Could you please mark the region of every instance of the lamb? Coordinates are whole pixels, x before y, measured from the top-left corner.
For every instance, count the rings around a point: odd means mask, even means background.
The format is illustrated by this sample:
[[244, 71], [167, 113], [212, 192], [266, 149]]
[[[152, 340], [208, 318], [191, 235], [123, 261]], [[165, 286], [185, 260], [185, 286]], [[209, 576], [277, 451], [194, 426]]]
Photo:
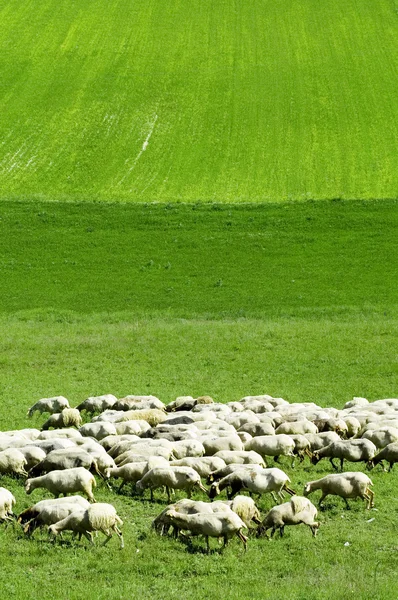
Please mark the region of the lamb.
[[16, 502], [15, 498], [11, 492], [5, 488], [0, 487], [0, 522], [9, 521], [13, 521], [13, 507]]
[[383, 464], [381, 461], [386, 460], [389, 464], [389, 471], [391, 471], [395, 463], [398, 462], [398, 442], [393, 442], [384, 447], [372, 460], [372, 466], [375, 466], [380, 463]]
[[79, 535], [79, 540], [83, 534], [94, 546], [92, 531], [101, 531], [107, 538], [102, 545], [105, 545], [111, 539], [113, 531], [117, 534], [120, 540], [120, 548], [124, 549], [124, 542], [122, 533], [118, 526], [124, 523], [117, 514], [113, 505], [105, 503], [98, 503], [85, 509], [81, 509], [74, 512], [62, 520], [50, 526], [48, 530], [51, 535], [56, 536], [65, 530], [70, 530]]
[[309, 482], [304, 486], [304, 495], [307, 496], [315, 490], [321, 489], [322, 495], [319, 502], [320, 507], [324, 499], [329, 495], [336, 495], [342, 497], [345, 501], [347, 508], [350, 508], [347, 499], [359, 497], [367, 500], [367, 509], [370, 509], [374, 504], [374, 492], [368, 487], [374, 485], [366, 474], [359, 472], [349, 472], [338, 474], [330, 474], [318, 480]]
[[102, 412], [113, 407], [113, 406], [117, 401], [117, 397], [111, 394], [108, 394], [95, 397], [90, 397], [88, 398], [77, 406], [76, 409], [80, 411], [85, 411], [92, 414], [96, 412]]
[[35, 411], [41, 414], [46, 412], [51, 413], [56, 413], [61, 411], [65, 408], [70, 408], [69, 402], [65, 397], [61, 396], [55, 396], [57, 397], [44, 398], [36, 402], [29, 410], [27, 414], [28, 417], [32, 417]]
[[295, 491], [288, 486], [289, 478], [283, 471], [277, 468], [270, 468], [251, 472], [243, 469], [239, 469], [228, 475], [219, 481], [212, 484], [209, 491], [209, 497], [213, 498], [220, 494], [223, 489], [227, 488], [231, 488], [231, 492], [227, 494], [229, 500], [241, 490], [245, 489], [252, 493], [260, 494], [270, 493], [276, 502], [276, 497], [275, 493], [283, 500], [284, 490], [291, 495], [295, 495]]
[[268, 512], [257, 531], [257, 537], [263, 534], [268, 538], [267, 531], [272, 528], [271, 537], [275, 534], [276, 530], [279, 529], [281, 538], [283, 535], [285, 525], [297, 525], [303, 523], [309, 526], [314, 537], [316, 536], [319, 526], [319, 522], [314, 521], [317, 515], [317, 508], [306, 498], [298, 496], [293, 496], [290, 501], [274, 507]]
[[376, 452], [376, 447], [370, 440], [362, 439], [352, 439], [348, 440], [341, 440], [333, 443], [320, 450], [314, 452], [311, 460], [313, 464], [317, 464], [323, 457], [329, 457], [330, 462], [334, 469], [337, 470], [336, 466], [333, 462], [334, 457], [340, 459], [340, 466], [342, 471], [343, 467], [344, 459], [354, 462], [364, 461], [370, 466]]
[[55, 470], [65, 470], [78, 467], [83, 467], [100, 475], [96, 459], [82, 448], [71, 449], [65, 449], [55, 450], [51, 452], [39, 463], [32, 468], [29, 472], [29, 477], [36, 477]]
[[42, 426], [42, 430], [47, 430], [50, 428], [61, 428], [74, 427], [79, 428], [82, 423], [82, 419], [78, 410], [74, 408], [64, 408], [61, 413], [56, 413], [52, 414]]
[[155, 467], [146, 473], [141, 480], [137, 482], [136, 487], [137, 491], [142, 493], [145, 489], [149, 488], [151, 493], [151, 501], [153, 501], [153, 490], [162, 487], [166, 487], [166, 492], [170, 503], [170, 489], [183, 489], [190, 499], [193, 487], [197, 486], [207, 495], [208, 492], [201, 482], [200, 476], [195, 470], [188, 467]]
[[4, 450], [0, 452], [0, 474], [13, 474], [21, 475], [26, 477], [28, 474], [25, 469], [27, 461], [24, 455], [21, 451], [16, 448], [9, 448], [11, 449]]
[[45, 488], [57, 498], [62, 494], [66, 495], [70, 493], [81, 492], [85, 494], [91, 502], [96, 502], [91, 489], [96, 486], [95, 478], [88, 470], [82, 467], [63, 470], [55, 470], [42, 476], [33, 479], [29, 478], [25, 484], [25, 490], [28, 495], [34, 490], [38, 488]]
[[231, 511], [229, 512], [213, 514], [204, 514], [202, 513], [189, 515], [185, 515], [174, 510], [169, 510], [167, 516], [173, 525], [194, 535], [204, 535], [206, 539], [207, 551], [210, 552], [209, 537], [224, 537], [224, 548], [231, 536], [237, 535], [244, 545], [246, 551], [247, 537], [243, 535], [242, 530], [247, 528], [238, 515]]

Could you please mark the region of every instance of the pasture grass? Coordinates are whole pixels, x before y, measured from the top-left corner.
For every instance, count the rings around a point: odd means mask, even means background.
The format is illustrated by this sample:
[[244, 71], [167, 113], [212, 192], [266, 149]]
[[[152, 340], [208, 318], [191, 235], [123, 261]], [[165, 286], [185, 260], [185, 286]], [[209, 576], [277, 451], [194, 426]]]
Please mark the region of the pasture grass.
[[[40, 397], [63, 393], [75, 405], [91, 394], [153, 393], [167, 402], [182, 394], [209, 394], [221, 402], [236, 400], [247, 394], [268, 393], [294, 401], [310, 401], [340, 407], [355, 394], [373, 399], [396, 396], [397, 378], [396, 224], [396, 202], [333, 202], [258, 206], [57, 204], [11, 202], [2, 205], [0, 226], [1, 304], [0, 327], [0, 429], [40, 427], [46, 416], [26, 419], [26, 410]], [[235, 539], [222, 554], [213, 539], [211, 555], [204, 554], [204, 541], [193, 539], [191, 544], [155, 536], [149, 523], [166, 505], [166, 496], [156, 492], [154, 504], [136, 497], [127, 490], [111, 493], [99, 482], [96, 499], [114, 503], [124, 521], [125, 551], [119, 551], [116, 538], [103, 548], [65, 541], [53, 546], [43, 531], [30, 541], [11, 527], [0, 529], [0, 588], [10, 598], [119, 599], [150, 597], [161, 600], [170, 598], [295, 599], [396, 599], [397, 543], [396, 471], [384, 474], [379, 468], [372, 472], [377, 511], [367, 512], [359, 501], [348, 512], [340, 499], [330, 498], [320, 515], [321, 527], [316, 540], [305, 527], [287, 528], [284, 539], [250, 539], [247, 554]], [[293, 470], [288, 462], [281, 463], [299, 494], [305, 482], [331, 472], [327, 461], [311, 467], [307, 462]], [[47, 494], [39, 490], [27, 498], [21, 482], [4, 476], [0, 484], [15, 491], [18, 512]], [[263, 515], [273, 505], [268, 496], [258, 502]], [[364, 469], [351, 464], [345, 470]]]
[[68, 2], [7, 0], [0, 5], [0, 95], [2, 106], [0, 117], [0, 198], [149, 201], [194, 201], [241, 202], [345, 198], [396, 198], [398, 186], [396, 151], [397, 121], [397, 3], [392, 0], [300, 0], [216, 0], [156, 0], [72, 0]]

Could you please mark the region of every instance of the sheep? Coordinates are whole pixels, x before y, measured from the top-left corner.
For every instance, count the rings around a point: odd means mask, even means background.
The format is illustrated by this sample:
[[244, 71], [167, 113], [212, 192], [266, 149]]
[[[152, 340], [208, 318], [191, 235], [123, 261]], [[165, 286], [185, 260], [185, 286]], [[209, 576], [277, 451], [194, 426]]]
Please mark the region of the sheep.
[[153, 501], [153, 490], [165, 486], [169, 502], [170, 500], [170, 489], [181, 489], [185, 490], [189, 499], [191, 496], [192, 488], [196, 486], [203, 491], [207, 495], [208, 492], [201, 482], [200, 476], [195, 470], [188, 467], [155, 467], [146, 473], [136, 484], [136, 489], [139, 493], [143, 493], [145, 489], [149, 488], [151, 493], [151, 501]]
[[245, 450], [253, 450], [259, 454], [264, 458], [267, 456], [274, 456], [274, 460], [278, 461], [280, 455], [291, 456], [294, 460], [294, 454], [295, 444], [291, 437], [285, 434], [277, 434], [279, 435], [267, 436], [260, 436], [252, 438], [245, 446]]
[[170, 466], [187, 466], [192, 468], [199, 473], [200, 477], [205, 478], [209, 476], [213, 471], [223, 468], [226, 464], [225, 461], [218, 457], [210, 456], [212, 457], [188, 457], [176, 460], [170, 462]]
[[43, 460], [46, 457], [46, 453], [42, 448], [31, 445], [22, 447], [17, 449], [24, 455], [26, 461], [25, 470], [29, 473], [30, 469]]
[[310, 443], [312, 451], [319, 450], [327, 446], [333, 442], [338, 441], [342, 438], [335, 432], [331, 431], [329, 432], [323, 432], [316, 434], [305, 434], [305, 438], [306, 437]]
[[176, 460], [188, 457], [202, 457], [205, 453], [205, 449], [203, 444], [199, 440], [192, 439], [188, 440], [175, 441], [172, 446], [172, 453]]
[[56, 413], [61, 411], [65, 408], [70, 408], [69, 402], [65, 397], [61, 396], [55, 396], [57, 397], [45, 398], [41, 399], [34, 404], [29, 410], [27, 414], [28, 417], [32, 417], [35, 411], [41, 414], [46, 412], [51, 413]]
[[393, 467], [394, 463], [398, 462], [398, 442], [393, 442], [384, 447], [372, 460], [372, 467], [380, 463], [383, 464], [381, 461], [386, 460], [389, 464], [389, 471], [391, 471]]
[[270, 422], [266, 422], [262, 422], [252, 423], [246, 423], [242, 425], [238, 428], [238, 432], [244, 432], [249, 433], [253, 437], [263, 436], [268, 435], [275, 435], [275, 430], [273, 424]]
[[102, 421], [99, 421], [94, 423], [88, 423], [79, 428], [79, 431], [82, 436], [89, 436], [99, 440], [109, 435], [114, 435], [117, 433], [116, 428], [114, 424]]
[[324, 499], [329, 495], [336, 495], [342, 497], [345, 501], [347, 508], [350, 508], [347, 499], [359, 497], [367, 501], [367, 509], [370, 509], [374, 504], [374, 492], [368, 487], [374, 485], [366, 474], [359, 472], [347, 472], [345, 473], [328, 475], [320, 479], [306, 483], [304, 489], [304, 497], [316, 490], [321, 489], [322, 493], [319, 503], [320, 508]]
[[98, 468], [96, 459], [92, 455], [81, 448], [67, 449], [55, 450], [51, 452], [39, 463], [34, 466], [29, 472], [29, 478], [36, 477], [55, 470], [65, 470], [78, 467], [83, 467], [88, 470], [92, 470], [99, 475], [101, 475]]
[[30, 446], [34, 446], [39, 448], [43, 450], [44, 452], [48, 453], [54, 450], [70, 448], [75, 448], [76, 444], [73, 440], [66, 438], [65, 439], [59, 438], [51, 438], [53, 439], [37, 440], [30, 443]]
[[285, 422], [279, 425], [275, 431], [275, 435], [286, 434], [302, 434], [311, 433], [315, 434], [318, 433], [318, 427], [313, 423], [305, 419], [306, 420], [299, 420], [295, 421]]
[[172, 450], [162, 447], [145, 447], [141, 446], [138, 448], [134, 448], [131, 450], [123, 453], [115, 458], [115, 462], [117, 466], [121, 466], [129, 462], [137, 462], [138, 458], [142, 459], [142, 457], [161, 456], [167, 460], [173, 457]]
[[243, 469], [238, 469], [225, 477], [219, 481], [212, 484], [209, 491], [209, 497], [213, 498], [220, 494], [223, 489], [227, 488], [231, 488], [231, 492], [227, 494], [228, 499], [232, 499], [240, 490], [245, 489], [252, 493], [260, 494], [270, 493], [276, 502], [276, 497], [275, 493], [283, 500], [284, 490], [291, 495], [295, 495], [295, 491], [288, 486], [289, 478], [283, 471], [277, 468], [271, 468], [269, 469], [261, 469], [257, 471], [250, 471]]
[[140, 462], [132, 463], [128, 463], [122, 466], [110, 469], [107, 473], [107, 478], [121, 478], [122, 482], [119, 487], [117, 492], [121, 492], [121, 491], [125, 484], [130, 482], [134, 484], [141, 479], [144, 475], [146, 471], [147, 461], [142, 461]]
[[157, 409], [165, 412], [165, 405], [157, 398], [153, 396], [137, 396], [131, 395], [120, 399], [113, 405], [113, 409], [118, 411], [137, 410]]
[[72, 504], [77, 508], [87, 508], [90, 504], [86, 499], [78, 495], [72, 496], [46, 499], [39, 501], [32, 506], [26, 509], [18, 515], [17, 519], [18, 523], [23, 526], [32, 518], [39, 512], [44, 508], [48, 506], [59, 506], [65, 504], [69, 505]]
[[242, 534], [242, 528], [248, 529], [243, 521], [232, 511], [213, 514], [205, 514], [201, 513], [189, 515], [182, 514], [174, 510], [169, 510], [166, 515], [170, 520], [173, 525], [194, 535], [205, 535], [207, 547], [207, 552], [210, 552], [209, 537], [224, 537], [224, 548], [229, 538], [236, 534], [242, 542], [246, 551], [247, 537]]
[[251, 471], [249, 472], [255, 471], [259, 471], [263, 469], [262, 465], [254, 464], [233, 464], [233, 463], [225, 466], [210, 473], [207, 477], [206, 483], [210, 484], [223, 478], [237, 470], [242, 470], [240, 469]]
[[264, 467], [265, 463], [261, 455], [254, 451], [249, 451], [245, 450], [239, 451], [220, 451], [212, 455], [217, 458], [221, 458], [226, 464], [257, 464]]
[[86, 505], [81, 505], [81, 503], [71, 502], [70, 503], [71, 498], [67, 498], [69, 502], [59, 502], [59, 500], [66, 500], [62, 498], [44, 505], [39, 507], [35, 506], [28, 508], [19, 515], [18, 522], [22, 524], [24, 534], [31, 536], [37, 528], [54, 524], [58, 522], [77, 510], [81, 510], [91, 505], [86, 501]]
[[384, 427], [377, 430], [366, 431], [362, 436], [362, 439], [367, 439], [374, 443], [377, 448], [383, 448], [390, 444], [398, 441], [398, 429], [391, 427]]
[[314, 452], [311, 460], [313, 464], [317, 464], [323, 457], [329, 457], [330, 463], [336, 471], [338, 468], [333, 461], [334, 457], [340, 459], [340, 466], [342, 471], [343, 468], [344, 459], [354, 462], [364, 461], [370, 466], [376, 452], [376, 447], [370, 440], [362, 439], [341, 440], [333, 443], [320, 450]]
[[260, 524], [260, 515], [259, 511], [254, 502], [253, 499], [246, 496], [238, 495], [233, 500], [225, 501], [224, 502], [229, 508], [239, 516], [248, 528], [252, 520], [255, 524]]
[[263, 534], [268, 538], [267, 531], [272, 528], [271, 538], [278, 528], [282, 538], [285, 525], [297, 525], [303, 523], [309, 526], [314, 537], [316, 536], [319, 526], [319, 522], [314, 521], [317, 515], [317, 508], [306, 498], [298, 496], [293, 496], [290, 501], [274, 507], [268, 512], [257, 531], [257, 537]]
[[[304, 460], [305, 456], [308, 456], [311, 460], [312, 454], [311, 449], [311, 445], [308, 439], [304, 435], [300, 434], [292, 434], [289, 436], [294, 442], [295, 446], [294, 450], [294, 454], [299, 457], [300, 463]], [[294, 467], [294, 458], [292, 462], [292, 467]]]
[[78, 410], [74, 408], [64, 408], [61, 413], [56, 413], [52, 414], [42, 426], [42, 430], [47, 430], [50, 428], [59, 428], [74, 427], [79, 428], [82, 423], [82, 419]]
[[82, 437], [81, 433], [77, 430], [72, 428], [63, 428], [59, 429], [55, 429], [51, 431], [47, 430], [45, 431], [41, 431], [36, 441], [58, 438], [64, 439], [68, 439], [76, 441], [81, 439]]
[[96, 502], [91, 488], [96, 486], [95, 478], [84, 466], [65, 470], [56, 470], [39, 477], [26, 479], [25, 490], [28, 495], [34, 490], [38, 488], [45, 488], [57, 498], [63, 493], [66, 497], [67, 493], [82, 492], [87, 496], [90, 501]]
[[80, 411], [85, 411], [92, 414], [96, 412], [102, 412], [107, 409], [112, 408], [117, 401], [117, 397], [111, 394], [108, 394], [95, 397], [90, 397], [88, 398], [77, 406], [76, 409]]
[[16, 502], [14, 495], [6, 488], [0, 487], [0, 522], [9, 521], [13, 521], [13, 507]]
[[244, 450], [244, 446], [241, 440], [235, 432], [234, 434], [226, 437], [208, 438], [203, 439], [202, 442], [205, 449], [205, 456], [211, 456], [215, 454], [220, 451], [229, 450], [235, 450], [240, 451]]
[[142, 420], [131, 420], [116, 422], [114, 424], [117, 434], [118, 435], [135, 434], [136, 436], [140, 436], [148, 430], [150, 429], [150, 425], [146, 421]]
[[188, 411], [192, 410], [195, 406], [199, 405], [203, 405], [214, 404], [214, 400], [209, 396], [201, 396], [195, 399], [191, 396], [182, 396], [184, 397], [179, 397], [174, 401], [169, 403], [166, 407], [166, 412], [181, 411]]
[[25, 468], [27, 461], [24, 455], [21, 451], [16, 448], [9, 448], [11, 449], [0, 451], [0, 474], [13, 474], [21, 475], [26, 477], [28, 475]]
[[[165, 535], [168, 531], [172, 523], [167, 515], [171, 509], [183, 514], [195, 514], [199, 513], [206, 514], [210, 514], [218, 512], [228, 512], [232, 509], [228, 506], [229, 502], [217, 501], [219, 502], [209, 502], [197, 501], [185, 498], [167, 506], [152, 522], [152, 526], [158, 534]], [[173, 524], [174, 536], [177, 537], [179, 532], [178, 528]]]
[[122, 533], [118, 526], [124, 523], [117, 514], [113, 505], [105, 503], [98, 503], [85, 509], [80, 509], [72, 513], [62, 520], [52, 525], [48, 529], [49, 533], [55, 537], [65, 530], [70, 530], [79, 535], [79, 540], [83, 534], [94, 546], [92, 535], [92, 531], [101, 531], [107, 538], [102, 545], [104, 545], [111, 539], [113, 531], [117, 534], [120, 540], [120, 548], [124, 549], [124, 542]]
[[165, 411], [157, 409], [146, 409], [142, 410], [129, 410], [121, 413], [121, 415], [117, 417], [117, 422], [127, 421], [132, 420], [142, 420], [146, 421], [152, 427], [154, 427], [166, 419], [166, 415]]

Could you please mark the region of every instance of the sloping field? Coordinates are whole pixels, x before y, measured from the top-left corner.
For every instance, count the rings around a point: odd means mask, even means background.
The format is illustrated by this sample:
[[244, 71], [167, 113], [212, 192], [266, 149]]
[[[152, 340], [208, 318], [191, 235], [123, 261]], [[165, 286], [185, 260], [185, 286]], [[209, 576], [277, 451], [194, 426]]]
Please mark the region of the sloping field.
[[[397, 201], [238, 205], [143, 205], [75, 203], [4, 202], [0, 223], [0, 430], [42, 425], [45, 417], [26, 418], [26, 411], [38, 398], [63, 393], [74, 406], [89, 395], [112, 392], [120, 397], [128, 393], [154, 394], [167, 402], [185, 394], [210, 394], [218, 401], [238, 400], [246, 394], [269, 393], [294, 401], [313, 401], [321, 405], [341, 407], [355, 395], [377, 398], [396, 397], [398, 382], [397, 246]], [[96, 499], [114, 504], [123, 519], [126, 548], [120, 552], [114, 539], [105, 548], [71, 543], [69, 536], [53, 547], [45, 530], [29, 540], [17, 529], [0, 527], [0, 587], [7, 598], [89, 600], [230, 598], [234, 600], [333, 600], [350, 598], [396, 600], [397, 545], [396, 540], [396, 492], [398, 472], [385, 473], [379, 468], [372, 470], [377, 511], [366, 512], [361, 502], [353, 500], [351, 512], [343, 508], [343, 501], [331, 497], [319, 517], [322, 526], [315, 540], [304, 526], [286, 529], [285, 538], [269, 541], [251, 536], [246, 555], [235, 539], [222, 554], [213, 539], [211, 555], [204, 554], [201, 539], [189, 544], [155, 535], [150, 528], [151, 520], [166, 506], [166, 495], [158, 492], [154, 503], [137, 498], [125, 487], [122, 494], [108, 491], [99, 480]], [[305, 482], [324, 476], [331, 470], [326, 460], [313, 467], [307, 461], [293, 470], [283, 458], [281, 465], [300, 494]], [[16, 493], [18, 512], [47, 495], [37, 490], [27, 498], [21, 482], [2, 476], [0, 484]], [[264, 495], [258, 502], [262, 515], [273, 505], [270, 497]], [[352, 462], [345, 470], [364, 469]]]
[[398, 187], [396, 141], [398, 133], [398, 15], [393, 0], [283, 0], [111, 0], [32, 1], [8, 0], [0, 4], [0, 142], [0, 199], [18, 198], [189, 201], [203, 200], [232, 201], [344, 198], [396, 198]]

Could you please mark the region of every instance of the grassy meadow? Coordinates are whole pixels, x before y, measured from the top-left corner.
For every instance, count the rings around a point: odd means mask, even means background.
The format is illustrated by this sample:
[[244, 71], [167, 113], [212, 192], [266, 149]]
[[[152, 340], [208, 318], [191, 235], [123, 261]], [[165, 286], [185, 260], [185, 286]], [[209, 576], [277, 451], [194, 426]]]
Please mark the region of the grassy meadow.
[[0, 4], [0, 101], [0, 198], [66, 200], [185, 201], [250, 202], [340, 198], [361, 199], [396, 198], [398, 186], [398, 167], [396, 158], [398, 78], [398, 36], [397, 3], [392, 0], [283, 0], [168, 0], [167, 5], [161, 0], [71, 0], [62, 3], [55, 0], [8, 0]]
[[[167, 402], [182, 394], [210, 394], [217, 402], [236, 400], [247, 394], [268, 393], [293, 401], [310, 401], [340, 407], [355, 394], [373, 399], [397, 395], [397, 346], [396, 243], [398, 214], [396, 202], [338, 202], [238, 206], [9, 202], [2, 205], [0, 227], [1, 307], [0, 367], [1, 430], [41, 425], [45, 417], [25, 418], [27, 408], [40, 397], [63, 393], [75, 405], [90, 394], [113, 393], [120, 397], [128, 393], [153, 394]], [[207, 557], [203, 543], [195, 539], [191, 545], [156, 537], [150, 530], [151, 519], [166, 505], [166, 495], [158, 494], [154, 504], [135, 498], [128, 489], [118, 496], [99, 484], [97, 499], [114, 503], [125, 523], [126, 550], [119, 551], [116, 539], [103, 548], [65, 543], [52, 547], [44, 531], [28, 541], [10, 527], [0, 531], [0, 588], [14, 598], [141, 598], [144, 594], [156, 598], [295, 598], [394, 598], [397, 563], [396, 528], [396, 472], [372, 471], [377, 511], [366, 512], [359, 501], [348, 512], [340, 500], [331, 498], [319, 518], [323, 526], [314, 541], [306, 527], [288, 528], [282, 540], [250, 539], [247, 554], [235, 539], [223, 554], [216, 549]], [[323, 460], [315, 467], [282, 465], [299, 493], [305, 482], [325, 475], [331, 468]], [[27, 498], [21, 483], [4, 476], [1, 484], [15, 491], [18, 511], [47, 495], [39, 490]], [[273, 503], [267, 495], [258, 502], [263, 515]]]

